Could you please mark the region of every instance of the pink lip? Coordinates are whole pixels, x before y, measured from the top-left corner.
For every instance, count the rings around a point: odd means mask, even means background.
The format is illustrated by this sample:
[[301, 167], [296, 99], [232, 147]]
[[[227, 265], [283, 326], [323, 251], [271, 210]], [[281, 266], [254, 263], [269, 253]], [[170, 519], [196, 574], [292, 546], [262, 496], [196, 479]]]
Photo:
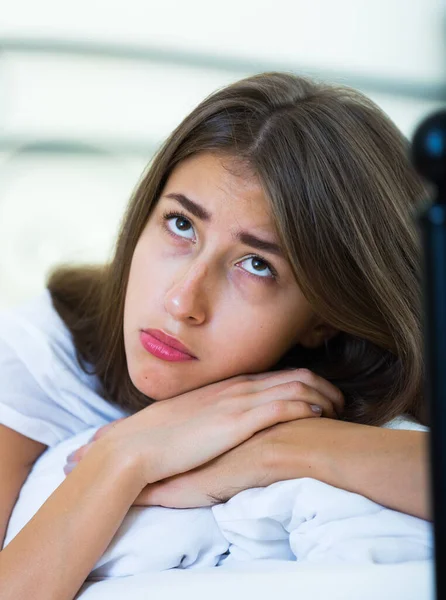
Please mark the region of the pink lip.
[[164, 360], [173, 362], [193, 360], [197, 358], [192, 355], [186, 347], [174, 338], [159, 330], [148, 329], [140, 331], [140, 340], [144, 348], [153, 355]]

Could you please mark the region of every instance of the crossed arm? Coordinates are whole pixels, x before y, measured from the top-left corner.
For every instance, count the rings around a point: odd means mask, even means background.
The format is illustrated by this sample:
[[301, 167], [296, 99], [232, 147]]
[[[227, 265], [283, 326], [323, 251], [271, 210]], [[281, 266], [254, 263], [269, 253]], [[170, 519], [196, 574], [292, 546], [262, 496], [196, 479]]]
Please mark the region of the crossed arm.
[[[266, 486], [279, 481], [304, 477], [311, 477], [331, 485], [365, 496], [378, 503], [393, 509], [426, 519], [430, 519], [428, 433], [414, 431], [395, 430], [346, 422], [334, 417], [342, 410], [344, 400], [339, 390], [326, 380], [306, 369], [298, 369], [272, 373], [262, 373], [231, 378], [184, 394], [175, 398], [151, 406], [130, 418], [134, 428], [140, 421], [152, 427], [158, 410], [163, 414], [162, 425], [168, 429], [172, 417], [178, 418], [178, 411], [185, 411], [184, 421], [186, 439], [190, 438], [191, 419], [199, 417], [204, 407], [202, 396], [206, 398], [211, 421], [225, 420], [228, 407], [237, 412], [237, 417], [230, 427], [236, 432], [241, 417], [255, 418], [243, 406], [271, 399], [274, 418], [272, 426], [257, 427], [256, 433], [238, 445], [197, 467], [166, 478], [160, 478], [143, 488], [133, 504], [140, 505], [157, 505], [175, 508], [197, 507], [225, 501], [244, 489]], [[113, 423], [99, 429], [92, 442], [76, 452], [74, 462], [79, 461], [94, 443], [117, 424]], [[310, 404], [317, 404], [323, 411], [323, 417], [308, 409]], [[280, 394], [289, 394], [288, 402], [278, 401]]]
[[213, 460], [195, 469], [146, 487], [135, 501], [136, 505], [157, 505], [181, 508], [209, 505], [218, 502], [224, 502], [243, 489], [266, 486], [278, 481], [303, 477], [311, 477], [340, 488], [363, 495], [384, 506], [425, 519], [432, 519], [430, 506], [427, 434], [422, 432], [395, 430], [356, 424], [325, 418], [297, 420], [279, 424], [259, 432], [245, 442]]

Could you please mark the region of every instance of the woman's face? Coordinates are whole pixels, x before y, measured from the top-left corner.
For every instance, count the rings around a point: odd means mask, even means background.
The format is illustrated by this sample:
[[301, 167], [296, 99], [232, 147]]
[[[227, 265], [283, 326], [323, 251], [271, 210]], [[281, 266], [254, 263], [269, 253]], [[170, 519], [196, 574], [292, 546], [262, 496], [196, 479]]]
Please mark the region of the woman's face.
[[[136, 246], [132, 260], [124, 309], [124, 339], [128, 370], [133, 384], [144, 394], [156, 400], [162, 400], [232, 376], [269, 370], [297, 342], [307, 346], [316, 346], [321, 341], [319, 324], [297, 284], [287, 261], [281, 253], [268, 202], [257, 180], [251, 176], [242, 177], [225, 168], [224, 158], [209, 153], [194, 156], [180, 163], [171, 174]], [[188, 352], [181, 352], [171, 347], [172, 337], [182, 344]]]

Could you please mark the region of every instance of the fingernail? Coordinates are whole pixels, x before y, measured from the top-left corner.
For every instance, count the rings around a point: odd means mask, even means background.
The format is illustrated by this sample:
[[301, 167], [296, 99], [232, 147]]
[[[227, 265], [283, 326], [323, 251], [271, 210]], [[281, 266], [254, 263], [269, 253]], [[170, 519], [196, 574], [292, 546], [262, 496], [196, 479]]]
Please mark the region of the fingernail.
[[68, 462], [64, 467], [64, 471], [65, 475], [68, 475], [77, 465], [77, 463], [72, 462]]
[[313, 404], [309, 406], [311, 406], [311, 410], [315, 413], [317, 414], [321, 414], [322, 413], [322, 409], [319, 405], [315, 405]]

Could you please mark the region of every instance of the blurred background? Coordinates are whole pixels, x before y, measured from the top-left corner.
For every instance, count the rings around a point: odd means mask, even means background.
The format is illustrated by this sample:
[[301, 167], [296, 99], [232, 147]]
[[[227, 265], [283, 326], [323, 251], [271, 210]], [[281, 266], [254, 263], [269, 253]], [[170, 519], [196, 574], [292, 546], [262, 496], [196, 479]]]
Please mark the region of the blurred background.
[[286, 70], [352, 86], [371, 96], [409, 137], [418, 123], [428, 112], [446, 104], [446, 0], [228, 0], [221, 2], [166, 0], [154, 3], [147, 0], [62, 2], [3, 0], [0, 17], [0, 309], [11, 306], [42, 291], [48, 268], [59, 262], [103, 262], [110, 257], [122, 213], [132, 191], [155, 150], [182, 118], [210, 92], [243, 76], [267, 70]]

